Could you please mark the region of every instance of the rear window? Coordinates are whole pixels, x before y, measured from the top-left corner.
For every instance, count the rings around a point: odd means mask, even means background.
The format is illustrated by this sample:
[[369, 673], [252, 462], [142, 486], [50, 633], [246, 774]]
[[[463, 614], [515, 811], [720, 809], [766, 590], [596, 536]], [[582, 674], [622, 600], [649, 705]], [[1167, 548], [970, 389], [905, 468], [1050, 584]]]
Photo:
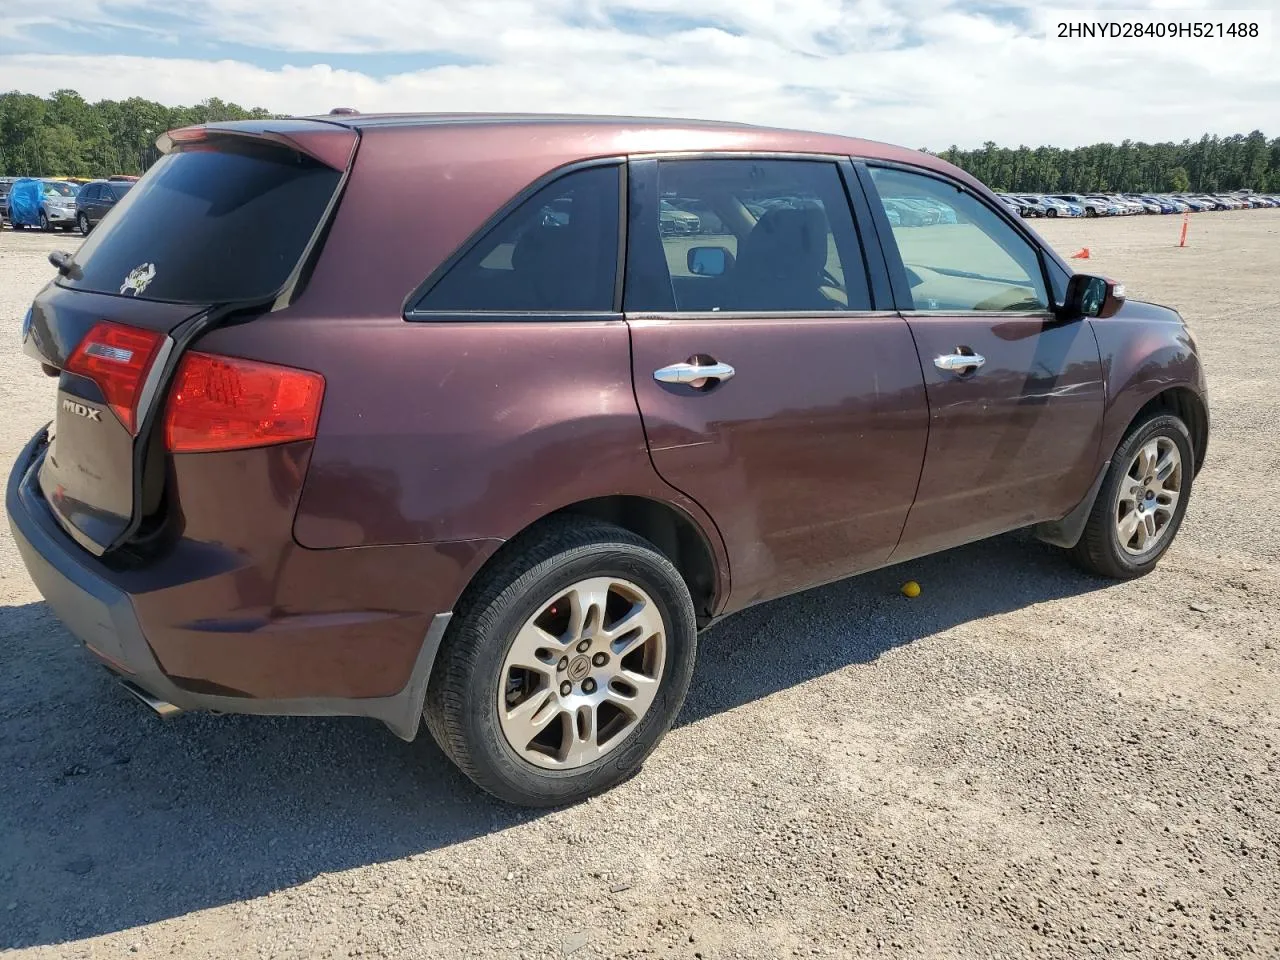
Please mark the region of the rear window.
[[123, 195], [111, 217], [92, 233], [78, 250], [71, 271], [57, 282], [70, 288], [174, 302], [207, 303], [261, 299], [278, 293], [296, 266], [339, 183], [342, 174], [296, 152], [251, 142], [233, 143], [213, 149], [202, 147], [164, 155], [136, 185], [113, 184]]

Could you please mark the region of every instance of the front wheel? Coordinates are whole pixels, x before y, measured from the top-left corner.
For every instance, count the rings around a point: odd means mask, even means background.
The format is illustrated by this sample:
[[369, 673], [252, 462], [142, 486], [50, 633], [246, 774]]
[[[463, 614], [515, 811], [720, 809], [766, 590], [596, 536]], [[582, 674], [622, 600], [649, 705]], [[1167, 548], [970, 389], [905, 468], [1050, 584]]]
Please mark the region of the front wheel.
[[676, 567], [651, 544], [623, 529], [588, 519], [548, 524], [468, 591], [442, 644], [429, 686], [425, 714], [428, 728], [445, 753], [479, 786], [503, 800], [530, 806], [550, 806], [576, 802], [618, 784], [635, 773], [675, 720], [689, 685], [696, 652], [696, 625], [690, 593]]
[[39, 223], [40, 229], [44, 232], [52, 232], [52, 226], [45, 212], [41, 211], [39, 214]]
[[1190, 434], [1182, 420], [1172, 414], [1155, 415], [1132, 430], [1116, 450], [1080, 540], [1071, 552], [1073, 559], [1086, 570], [1116, 579], [1128, 579], [1144, 575], [1153, 569], [1170, 546], [1181, 525], [1190, 496], [1195, 463]]
[[1059, 215], [1056, 208], [1050, 208], [1046, 211], [1046, 215], [1050, 218], [1055, 218]]
[[86, 237], [90, 231], [90, 225], [87, 216], [84, 212], [80, 212], [77, 216], [77, 225], [81, 234]]

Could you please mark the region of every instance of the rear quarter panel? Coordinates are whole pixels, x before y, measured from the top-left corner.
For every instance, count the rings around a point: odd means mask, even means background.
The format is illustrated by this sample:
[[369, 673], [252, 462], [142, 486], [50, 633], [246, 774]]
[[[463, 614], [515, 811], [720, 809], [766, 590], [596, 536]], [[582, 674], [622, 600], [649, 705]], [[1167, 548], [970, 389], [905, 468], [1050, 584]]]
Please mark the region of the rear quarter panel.
[[298, 544], [315, 549], [405, 543], [509, 539], [540, 518], [566, 506], [603, 495], [629, 495], [664, 501], [686, 512], [706, 534], [724, 577], [728, 567], [713, 523], [693, 503], [662, 481], [652, 467], [631, 383], [629, 330], [623, 320], [534, 320], [515, 322], [409, 322], [399, 318], [291, 319], [286, 312], [240, 327], [213, 331], [200, 347], [320, 371], [327, 379], [320, 426], [293, 528]]

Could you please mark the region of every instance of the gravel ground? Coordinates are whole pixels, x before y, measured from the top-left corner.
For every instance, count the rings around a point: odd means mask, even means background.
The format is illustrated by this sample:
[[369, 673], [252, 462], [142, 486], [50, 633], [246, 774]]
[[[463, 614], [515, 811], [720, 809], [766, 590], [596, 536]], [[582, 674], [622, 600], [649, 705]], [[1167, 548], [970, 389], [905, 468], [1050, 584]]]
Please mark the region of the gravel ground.
[[[1272, 484], [1280, 455], [1275, 434], [1280, 210], [1194, 216], [1188, 249], [1174, 247], [1181, 217], [1038, 222], [1061, 251], [1090, 246], [1094, 268], [1128, 280], [1130, 294], [1179, 306], [1195, 328], [1209, 367], [1214, 424], [1210, 453], [1178, 542], [1155, 574], [1125, 585], [1078, 575], [1054, 550], [1017, 533], [749, 610], [705, 634], [693, 689], [679, 724], [638, 777], [610, 794], [569, 810], [533, 815], [491, 802], [454, 771], [427, 737], [406, 745], [372, 722], [189, 716], [160, 722], [120, 692], [45, 610], [5, 530], [0, 538], [0, 946], [30, 957], [190, 956], [195, 957], [606, 957], [741, 958], [890, 956], [924, 958], [1138, 956], [1146, 958], [1280, 956], [1280, 721], [1276, 712], [1280, 666], [1280, 526], [1255, 484]], [[0, 461], [7, 463], [52, 410], [53, 385], [18, 348], [16, 333], [25, 304], [52, 272], [44, 255], [74, 238], [0, 233]], [[906, 601], [896, 587], [910, 576], [924, 585], [921, 598]]]

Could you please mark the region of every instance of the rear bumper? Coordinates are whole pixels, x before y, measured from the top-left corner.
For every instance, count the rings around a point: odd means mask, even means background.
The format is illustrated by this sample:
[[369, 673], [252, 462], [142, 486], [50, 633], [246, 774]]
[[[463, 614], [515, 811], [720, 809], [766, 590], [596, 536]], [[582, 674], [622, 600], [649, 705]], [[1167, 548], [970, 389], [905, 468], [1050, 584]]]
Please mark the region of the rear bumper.
[[[148, 638], [135, 604], [137, 598], [116, 581], [121, 579], [72, 541], [56, 522], [40, 493], [35, 477], [47, 443], [47, 430], [41, 430], [28, 444], [14, 464], [7, 486], [6, 508], [12, 535], [35, 585], [63, 624], [112, 670], [146, 692], [181, 709], [271, 715], [328, 716], [366, 716], [382, 720], [400, 737], [411, 741], [418, 730], [431, 667], [452, 613], [444, 612], [429, 615], [429, 624], [403, 689], [386, 696], [362, 697], [320, 696], [309, 697], [229, 696], [202, 692], [189, 688], [201, 678], [173, 678], [164, 671]], [[258, 640], [264, 653], [277, 641], [266, 629]], [[298, 673], [308, 673], [311, 665], [298, 663]], [[325, 649], [322, 642], [315, 645], [322, 655]], [[186, 584], [169, 587], [180, 592]], [[150, 596], [170, 591], [157, 589]]]

